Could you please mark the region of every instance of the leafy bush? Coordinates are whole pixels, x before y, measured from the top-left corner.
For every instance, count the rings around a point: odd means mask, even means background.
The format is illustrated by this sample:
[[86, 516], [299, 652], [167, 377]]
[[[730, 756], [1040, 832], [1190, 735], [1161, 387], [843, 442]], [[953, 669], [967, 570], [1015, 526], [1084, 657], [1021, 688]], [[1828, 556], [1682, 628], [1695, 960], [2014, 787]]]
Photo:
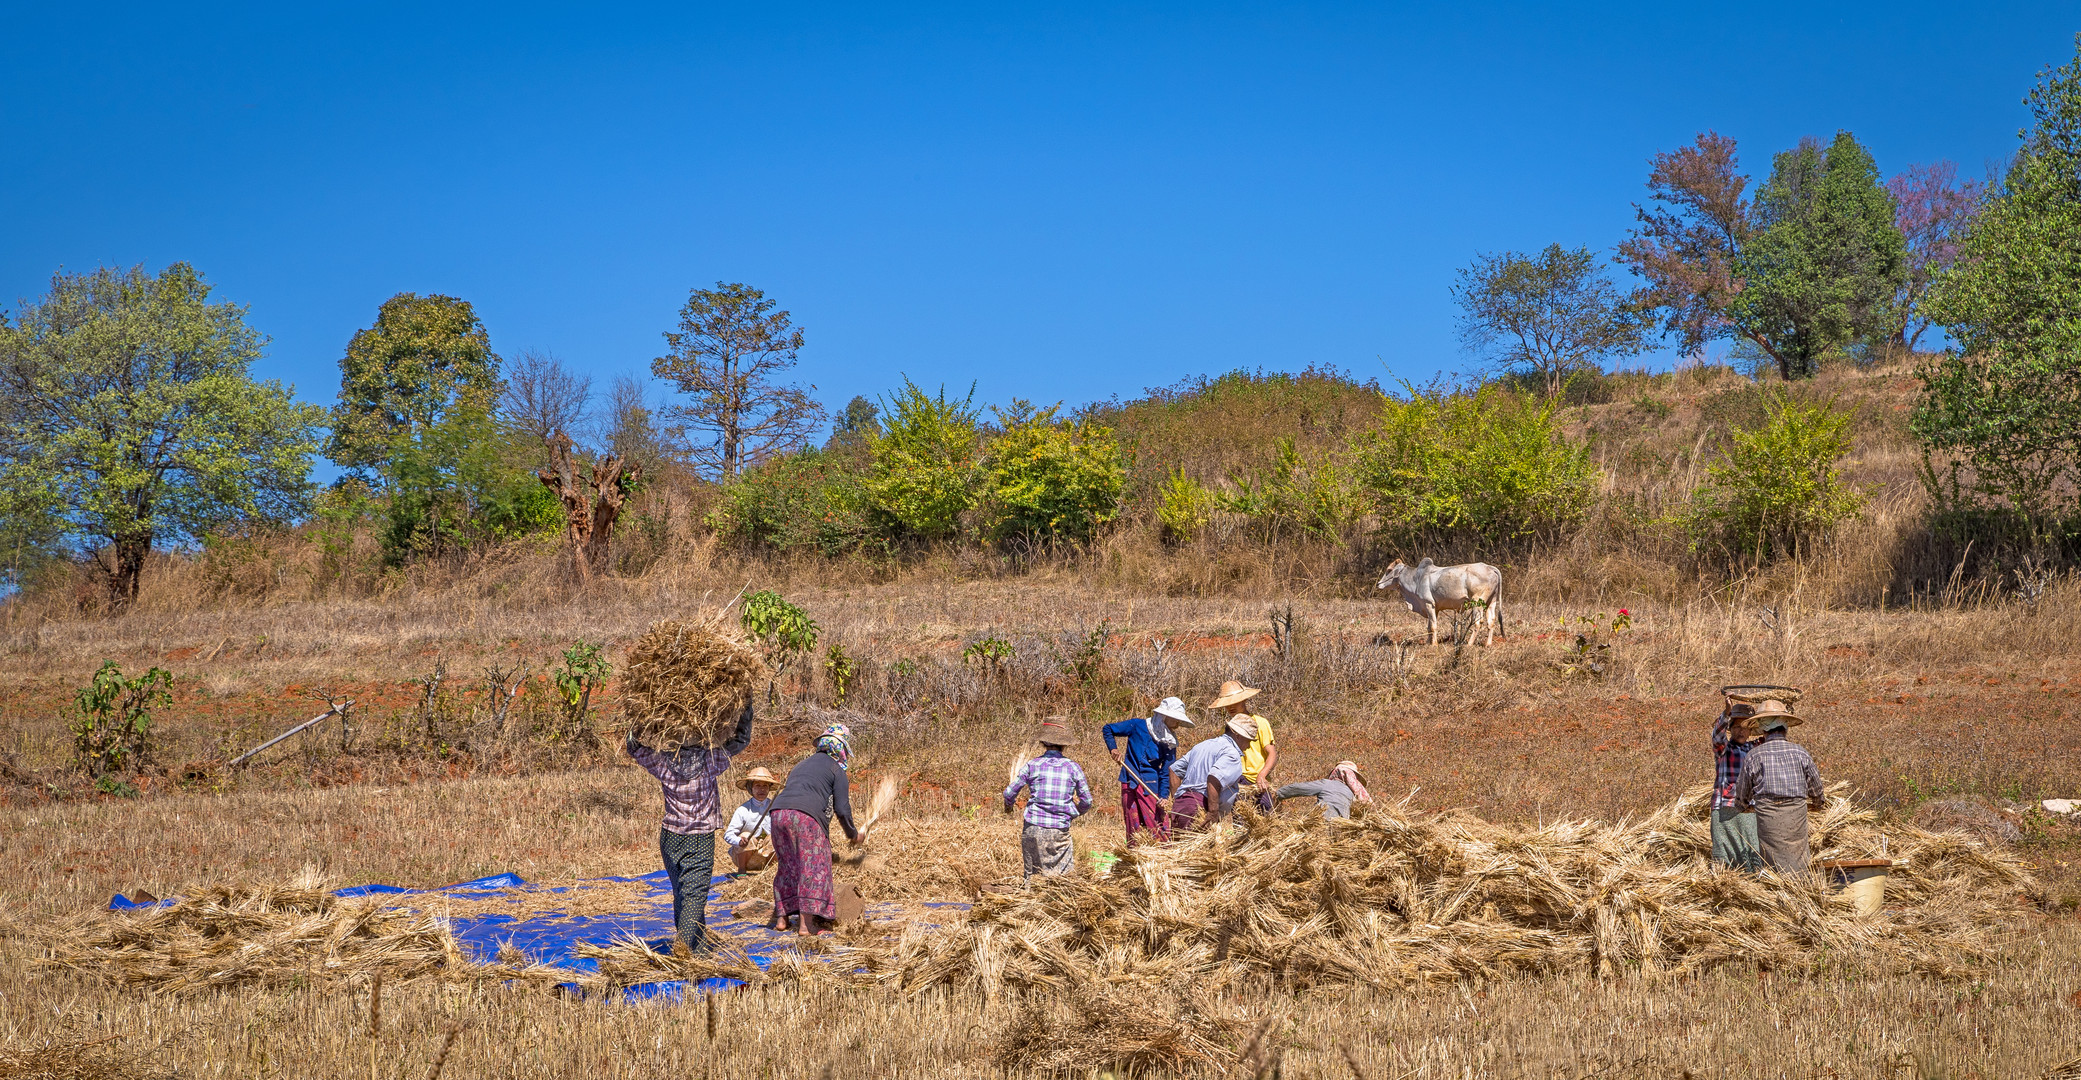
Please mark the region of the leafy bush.
[[1251, 518], [1273, 538], [1296, 532], [1334, 542], [1341, 541], [1343, 531], [1354, 519], [1361, 505], [1346, 468], [1328, 454], [1304, 458], [1290, 438], [1279, 441], [1272, 463], [1251, 475], [1231, 474], [1234, 490], [1218, 495], [1219, 508]]
[[778, 458], [743, 474], [725, 488], [708, 521], [725, 540], [783, 550], [809, 548], [830, 556], [857, 549], [874, 535], [864, 477], [843, 453], [811, 449]]
[[1158, 518], [1162, 527], [1164, 541], [1172, 543], [1192, 542], [1209, 523], [1218, 505], [1216, 493], [1189, 476], [1180, 468], [1173, 470], [1159, 490]]
[[959, 528], [961, 516], [974, 502], [980, 436], [972, 393], [957, 401], [949, 401], [944, 390], [930, 396], [905, 377], [904, 386], [888, 404], [883, 435], [874, 441], [872, 469], [865, 485], [875, 511], [898, 530], [927, 541], [952, 536]]
[[1010, 409], [994, 409], [1003, 431], [991, 441], [981, 468], [985, 534], [995, 542], [1019, 537], [1030, 542], [1058, 539], [1085, 541], [1116, 516], [1125, 473], [1118, 446], [1108, 428], [1055, 420], [1056, 406], [1036, 411], [1024, 401], [1015, 401]]
[[1558, 403], [1490, 384], [1472, 392], [1413, 391], [1407, 399], [1390, 399], [1379, 426], [1356, 441], [1354, 466], [1359, 487], [1374, 500], [1384, 533], [1411, 537], [1424, 534], [1492, 545], [1551, 538], [1580, 522], [1594, 502], [1602, 473], [1589, 459], [1587, 444], [1565, 437], [1557, 417]]
[[171, 704], [173, 676], [157, 666], [134, 678], [125, 680], [116, 661], [108, 660], [98, 669], [88, 686], [77, 692], [70, 728], [75, 740], [75, 763], [91, 776], [99, 778], [137, 767], [150, 758], [151, 710]]
[[595, 689], [612, 674], [612, 667], [604, 657], [601, 645], [580, 640], [561, 654], [561, 666], [553, 674], [553, 679], [572, 731], [589, 734], [590, 699]]
[[1801, 403], [1779, 390], [1765, 390], [1760, 397], [1764, 417], [1756, 425], [1732, 429], [1721, 460], [1708, 467], [1708, 482], [1695, 493], [1688, 524], [1698, 547], [1718, 546], [1759, 563], [1799, 552], [1843, 522], [1858, 515], [1866, 500], [1865, 495], [1844, 481], [1837, 466], [1850, 447], [1851, 416], [1830, 402]]

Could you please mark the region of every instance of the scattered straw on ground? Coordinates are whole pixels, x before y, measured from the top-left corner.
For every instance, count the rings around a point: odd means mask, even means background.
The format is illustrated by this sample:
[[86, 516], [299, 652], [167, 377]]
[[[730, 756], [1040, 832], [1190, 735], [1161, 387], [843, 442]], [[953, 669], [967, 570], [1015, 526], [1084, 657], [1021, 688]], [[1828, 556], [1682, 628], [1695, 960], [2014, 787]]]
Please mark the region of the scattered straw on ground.
[[384, 907], [384, 898], [341, 899], [326, 891], [282, 886], [238, 887], [219, 886], [194, 891], [172, 905], [135, 911], [102, 912], [39, 929], [40, 965], [89, 972], [120, 986], [180, 994], [251, 984], [280, 985], [318, 979], [365, 978], [378, 974], [395, 981], [429, 977], [515, 979], [526, 981], [568, 980], [568, 972], [530, 966], [470, 965], [443, 921], [436, 916]]
[[151, 1066], [147, 1055], [125, 1046], [120, 1036], [93, 1038], [67, 1036], [50, 1039], [36, 1045], [0, 1048], [0, 1080], [145, 1080], [168, 1075]]
[[623, 721], [639, 743], [668, 753], [686, 746], [716, 746], [727, 738], [760, 681], [767, 677], [766, 667], [754, 650], [708, 626], [666, 620], [654, 624], [629, 650], [619, 682]]

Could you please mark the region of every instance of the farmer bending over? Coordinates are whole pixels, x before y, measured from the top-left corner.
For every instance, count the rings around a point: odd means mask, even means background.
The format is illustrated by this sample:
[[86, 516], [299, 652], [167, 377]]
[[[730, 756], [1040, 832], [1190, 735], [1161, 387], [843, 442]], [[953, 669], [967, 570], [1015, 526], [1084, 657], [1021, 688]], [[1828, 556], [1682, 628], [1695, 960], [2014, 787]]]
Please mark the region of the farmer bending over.
[[1029, 880], [1036, 874], [1066, 874], [1074, 865], [1074, 850], [1068, 827], [1073, 819], [1089, 809], [1094, 800], [1085, 775], [1079, 764], [1063, 755], [1063, 748], [1074, 741], [1065, 716], [1055, 716], [1044, 720], [1036, 737], [1046, 751], [1026, 764], [1003, 794], [1004, 813], [1011, 814], [1019, 791], [1025, 787], [1029, 791], [1021, 842], [1025, 878]]
[[1250, 745], [1256, 734], [1253, 718], [1237, 715], [1228, 720], [1223, 734], [1197, 743], [1171, 768], [1178, 780], [1171, 815], [1172, 832], [1200, 831], [1225, 818], [1232, 809], [1242, 777], [1243, 763], [1241, 748]]
[[691, 744], [669, 754], [640, 744], [632, 731], [625, 745], [628, 755], [660, 781], [665, 805], [659, 838], [664, 867], [672, 888], [676, 938], [691, 955], [710, 951], [705, 925], [705, 906], [713, 872], [715, 833], [723, 825], [717, 779], [729, 769], [732, 758], [750, 745], [754, 713], [748, 701], [729, 740], [716, 749]]
[[1337, 763], [1327, 777], [1319, 780], [1289, 784], [1277, 790], [1279, 800], [1313, 796], [1325, 817], [1338, 819], [1348, 819], [1353, 802], [1371, 803], [1371, 799], [1355, 761], [1345, 760]]

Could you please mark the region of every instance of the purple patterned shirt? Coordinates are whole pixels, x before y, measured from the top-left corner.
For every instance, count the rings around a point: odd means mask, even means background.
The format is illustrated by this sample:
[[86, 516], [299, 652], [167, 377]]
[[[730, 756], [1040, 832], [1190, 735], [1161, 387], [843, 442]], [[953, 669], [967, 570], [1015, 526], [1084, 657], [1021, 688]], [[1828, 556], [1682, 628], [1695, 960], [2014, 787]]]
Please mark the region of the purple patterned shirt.
[[1074, 818], [1089, 809], [1093, 801], [1092, 793], [1081, 766], [1054, 749], [1028, 763], [1002, 795], [1007, 806], [1012, 806], [1021, 788], [1031, 788], [1024, 819], [1026, 824], [1055, 829], [1066, 829]]
[[687, 747], [675, 753], [661, 752], [636, 742], [632, 734], [625, 744], [626, 753], [660, 782], [665, 803], [662, 827], [665, 831], [683, 835], [712, 833], [724, 825], [717, 779], [729, 769], [733, 757], [743, 751], [750, 743], [753, 715], [747, 704], [730, 739], [718, 748]]

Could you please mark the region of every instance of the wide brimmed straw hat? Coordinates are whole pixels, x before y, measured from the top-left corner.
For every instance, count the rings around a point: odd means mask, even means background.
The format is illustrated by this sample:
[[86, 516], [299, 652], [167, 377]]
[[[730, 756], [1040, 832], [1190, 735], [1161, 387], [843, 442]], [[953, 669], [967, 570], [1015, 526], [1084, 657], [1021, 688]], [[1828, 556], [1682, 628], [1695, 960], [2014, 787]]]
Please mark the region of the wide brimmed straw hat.
[[1337, 762], [1337, 764], [1332, 771], [1340, 771], [1348, 768], [1353, 774], [1357, 776], [1362, 783], [1365, 782], [1365, 778], [1360, 768], [1355, 762], [1348, 760]]
[[1226, 731], [1237, 735], [1247, 740], [1255, 740], [1257, 733], [1257, 724], [1253, 718], [1246, 716], [1236, 716], [1228, 719], [1225, 726]]
[[781, 783], [766, 767], [754, 767], [738, 781], [738, 787], [748, 791], [753, 783], [762, 782], [778, 787]]
[[1043, 745], [1066, 746], [1073, 744], [1077, 739], [1070, 725], [1070, 718], [1064, 715], [1058, 715], [1045, 718], [1038, 727], [1035, 739]]
[[1756, 730], [1766, 730], [1782, 725], [1787, 727], [1800, 725], [1804, 723], [1803, 719], [1795, 714], [1784, 701], [1773, 699], [1765, 699], [1755, 703], [1754, 711], [1743, 717], [1755, 726]]
[[1196, 723], [1190, 714], [1189, 710], [1180, 698], [1174, 696], [1163, 699], [1154, 709], [1155, 715], [1177, 720], [1187, 727], [1195, 727]]
[[1260, 693], [1261, 689], [1248, 687], [1235, 680], [1229, 680], [1222, 685], [1219, 696], [1209, 704], [1209, 708], [1224, 708], [1249, 699]]

